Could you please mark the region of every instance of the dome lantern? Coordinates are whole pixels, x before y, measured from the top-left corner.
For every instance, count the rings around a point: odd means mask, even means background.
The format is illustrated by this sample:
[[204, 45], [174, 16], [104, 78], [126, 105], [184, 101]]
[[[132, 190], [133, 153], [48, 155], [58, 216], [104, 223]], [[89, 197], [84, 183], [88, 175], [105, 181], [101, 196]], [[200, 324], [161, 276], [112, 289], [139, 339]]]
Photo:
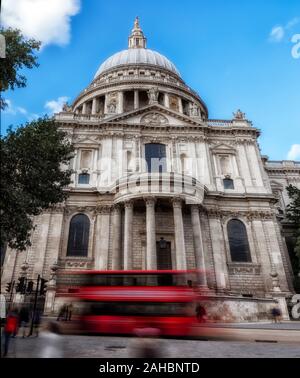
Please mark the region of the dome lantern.
[[139, 21], [139, 17], [136, 17], [134, 24], [134, 27], [130, 36], [129, 37], [129, 41], [128, 48], [131, 49], [143, 48], [144, 50], [146, 47], [147, 39], [146, 39], [142, 30], [140, 27]]

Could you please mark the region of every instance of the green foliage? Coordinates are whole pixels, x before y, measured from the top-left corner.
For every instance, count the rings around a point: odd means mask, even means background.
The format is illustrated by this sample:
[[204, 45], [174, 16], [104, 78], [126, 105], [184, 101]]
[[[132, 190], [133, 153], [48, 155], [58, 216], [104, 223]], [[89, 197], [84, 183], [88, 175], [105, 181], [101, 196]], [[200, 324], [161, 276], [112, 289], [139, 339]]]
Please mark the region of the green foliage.
[[296, 255], [298, 259], [298, 270], [299, 268], [298, 272], [300, 272], [300, 227], [297, 232], [297, 236], [295, 248], [294, 250]]
[[295, 289], [300, 292], [300, 280], [298, 276], [300, 272], [300, 189], [291, 185], [287, 187], [287, 189], [291, 202], [287, 209], [287, 217], [294, 225], [296, 230], [295, 237], [296, 241], [294, 251], [294, 258], [292, 262], [293, 268], [295, 275]]
[[68, 167], [73, 151], [72, 145], [66, 141], [66, 134], [58, 129], [58, 125], [51, 119], [45, 117], [22, 126], [15, 131], [10, 129], [5, 137], [1, 138], [1, 197], [0, 201], [1, 215], [1, 245], [7, 243], [10, 247], [23, 250], [30, 245], [30, 234], [33, 227], [33, 217], [52, 206], [65, 200], [66, 194], [63, 189], [69, 185], [72, 171]]
[[294, 186], [290, 185], [287, 188], [288, 193], [291, 200], [291, 202], [289, 206], [288, 204], [287, 211], [287, 217], [289, 220], [295, 224], [296, 228], [300, 228], [300, 189]]
[[[9, 89], [13, 90], [16, 88], [25, 87], [27, 82], [26, 78], [23, 74], [19, 74], [18, 71], [24, 68], [29, 68], [38, 67], [37, 58], [34, 53], [34, 50], [39, 50], [41, 43], [33, 39], [26, 40], [23, 36], [20, 30], [8, 28], [9, 29], [0, 28], [0, 34], [4, 35], [6, 42], [6, 59], [0, 59], [0, 91], [3, 92]], [[0, 109], [4, 109], [6, 105], [5, 101], [1, 96], [0, 101]]]

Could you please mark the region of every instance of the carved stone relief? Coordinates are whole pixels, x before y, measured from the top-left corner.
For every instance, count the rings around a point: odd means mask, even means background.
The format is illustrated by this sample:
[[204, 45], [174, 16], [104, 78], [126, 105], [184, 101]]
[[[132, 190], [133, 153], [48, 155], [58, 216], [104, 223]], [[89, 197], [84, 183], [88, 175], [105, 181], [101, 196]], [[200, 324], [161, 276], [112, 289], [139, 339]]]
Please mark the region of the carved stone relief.
[[169, 124], [168, 119], [162, 115], [158, 113], [150, 113], [146, 115], [141, 119], [141, 123], [143, 123], [147, 125], [156, 126], [161, 126]]

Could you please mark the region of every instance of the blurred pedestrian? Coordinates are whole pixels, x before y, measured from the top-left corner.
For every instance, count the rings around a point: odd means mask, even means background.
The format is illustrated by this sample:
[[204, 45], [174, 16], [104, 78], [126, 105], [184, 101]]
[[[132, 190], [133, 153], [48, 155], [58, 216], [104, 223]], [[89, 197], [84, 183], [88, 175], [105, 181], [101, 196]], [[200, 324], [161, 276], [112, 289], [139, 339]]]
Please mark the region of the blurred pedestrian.
[[157, 358], [161, 358], [163, 353], [159, 342], [159, 338], [161, 333], [159, 329], [153, 325], [150, 324], [148, 328], [136, 329], [134, 330], [134, 334], [136, 337], [130, 345], [129, 349], [131, 356], [129, 357], [137, 358], [150, 359]]
[[38, 337], [39, 335], [39, 329], [41, 321], [41, 318], [42, 312], [40, 308], [37, 308], [34, 313], [33, 316], [32, 323], [33, 321], [33, 328], [35, 332], [35, 336]]
[[271, 312], [272, 318], [275, 324], [276, 323], [280, 323], [281, 321], [282, 314], [280, 308], [277, 306], [276, 306], [272, 308]]
[[62, 318], [62, 320], [66, 320], [67, 314], [67, 305], [65, 304], [60, 308], [59, 313], [57, 319], [57, 321], [60, 321]]
[[40, 334], [40, 346], [39, 351], [38, 358], [63, 358], [63, 340], [64, 342], [63, 336], [61, 336], [60, 328], [57, 323], [52, 321], [47, 323], [45, 327]]
[[16, 309], [13, 309], [13, 310], [9, 312], [7, 316], [6, 321], [4, 328], [4, 357], [7, 356], [8, 351], [9, 349], [10, 341], [11, 337], [14, 337], [17, 333], [18, 328], [19, 320], [18, 314]]
[[29, 310], [27, 306], [22, 306], [19, 313], [19, 324], [20, 330], [24, 331], [22, 337], [24, 338], [25, 337], [26, 329], [27, 329], [30, 318], [29, 314]]
[[73, 305], [71, 302], [70, 305], [68, 307], [68, 321], [71, 321], [72, 319], [73, 309]]
[[207, 314], [204, 306], [200, 304], [199, 303], [196, 307], [196, 314], [198, 322], [201, 323], [205, 322], [207, 319]]

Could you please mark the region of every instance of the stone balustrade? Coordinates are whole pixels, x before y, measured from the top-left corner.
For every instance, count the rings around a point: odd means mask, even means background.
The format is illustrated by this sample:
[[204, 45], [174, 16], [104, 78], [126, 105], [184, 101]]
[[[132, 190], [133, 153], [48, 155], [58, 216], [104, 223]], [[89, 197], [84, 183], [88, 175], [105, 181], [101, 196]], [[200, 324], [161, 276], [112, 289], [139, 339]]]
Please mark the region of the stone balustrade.
[[179, 196], [186, 201], [187, 204], [202, 204], [203, 202], [206, 189], [198, 180], [186, 175], [174, 173], [170, 172], [161, 174], [157, 173], [148, 174], [150, 173], [135, 174], [119, 179], [111, 190], [115, 195], [115, 204], [134, 199], [142, 198], [149, 195], [157, 197], [164, 198]]

